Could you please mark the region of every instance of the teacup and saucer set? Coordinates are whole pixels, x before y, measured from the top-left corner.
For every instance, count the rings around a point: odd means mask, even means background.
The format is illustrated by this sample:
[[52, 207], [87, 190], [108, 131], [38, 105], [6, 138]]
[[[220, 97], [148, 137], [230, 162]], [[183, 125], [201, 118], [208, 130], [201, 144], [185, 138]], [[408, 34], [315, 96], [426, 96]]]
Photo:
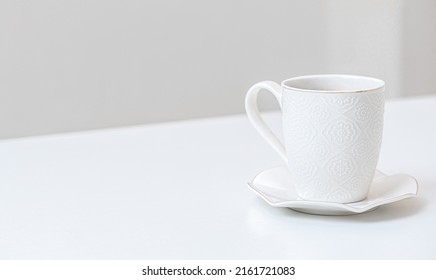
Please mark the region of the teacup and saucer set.
[[[291, 78], [279, 84], [269, 81], [260, 82], [251, 87], [247, 93], [245, 105], [248, 117], [253, 126], [284, 160], [286, 166], [272, 168], [262, 171], [248, 184], [249, 188], [273, 207], [286, 207], [304, 213], [324, 215], [349, 215], [371, 211], [380, 206], [416, 196], [418, 191], [418, 184], [415, 178], [406, 174], [386, 175], [376, 169], [382, 140], [384, 111], [384, 81], [374, 78], [350, 75], [313, 75]], [[282, 111], [282, 120], [284, 144], [276, 137], [261, 118], [257, 103], [257, 95], [263, 88], [272, 93], [279, 103]]]

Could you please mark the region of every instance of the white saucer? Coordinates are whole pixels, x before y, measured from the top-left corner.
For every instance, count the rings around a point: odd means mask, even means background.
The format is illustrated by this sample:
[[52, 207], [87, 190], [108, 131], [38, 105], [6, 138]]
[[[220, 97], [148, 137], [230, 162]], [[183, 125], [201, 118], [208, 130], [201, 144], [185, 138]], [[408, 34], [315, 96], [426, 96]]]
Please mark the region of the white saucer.
[[404, 174], [399, 174], [388, 176], [379, 171], [376, 172], [368, 197], [364, 200], [356, 202], [343, 204], [339, 203], [311, 201], [302, 200], [298, 197], [289, 174], [286, 167], [285, 166], [268, 169], [258, 174], [249, 185], [250, 189], [252, 190], [272, 206], [277, 207], [286, 207], [297, 211], [311, 214], [326, 215], [349, 215], [367, 212], [373, 210], [379, 206], [416, 196], [418, 191], [418, 183], [414, 177]]

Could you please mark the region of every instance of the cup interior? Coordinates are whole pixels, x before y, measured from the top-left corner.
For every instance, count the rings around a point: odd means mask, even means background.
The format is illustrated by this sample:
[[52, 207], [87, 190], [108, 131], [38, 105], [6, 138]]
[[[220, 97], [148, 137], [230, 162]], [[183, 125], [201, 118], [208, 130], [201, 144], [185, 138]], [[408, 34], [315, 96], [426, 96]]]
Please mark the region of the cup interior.
[[321, 92], [330, 93], [339, 93], [362, 92], [370, 91], [384, 88], [384, 81], [374, 78], [361, 76], [347, 75], [312, 75], [310, 76], [304, 76], [288, 79], [282, 82], [282, 86], [289, 89], [299, 91]]

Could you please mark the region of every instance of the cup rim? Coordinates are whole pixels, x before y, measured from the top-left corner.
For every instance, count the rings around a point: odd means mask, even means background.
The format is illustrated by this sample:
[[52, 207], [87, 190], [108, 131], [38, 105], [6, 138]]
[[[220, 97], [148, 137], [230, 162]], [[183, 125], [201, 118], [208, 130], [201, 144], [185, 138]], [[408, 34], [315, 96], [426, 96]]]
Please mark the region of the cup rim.
[[[286, 89], [297, 91], [305, 92], [320, 93], [328, 93], [332, 94], [341, 93], [364, 93], [376, 91], [383, 90], [385, 86], [385, 81], [375, 78], [366, 76], [343, 74], [318, 74], [316, 75], [306, 75], [294, 77], [286, 79], [281, 82], [281, 86]], [[340, 90], [342, 89], [336, 90], [328, 90], [312, 89], [294, 86], [290, 86], [289, 83], [299, 81], [305, 79], [320, 79], [323, 78], [331, 78], [354, 79], [366, 80], [369, 83], [373, 83], [375, 86], [370, 86], [353, 89], [348, 90], [348, 89]]]

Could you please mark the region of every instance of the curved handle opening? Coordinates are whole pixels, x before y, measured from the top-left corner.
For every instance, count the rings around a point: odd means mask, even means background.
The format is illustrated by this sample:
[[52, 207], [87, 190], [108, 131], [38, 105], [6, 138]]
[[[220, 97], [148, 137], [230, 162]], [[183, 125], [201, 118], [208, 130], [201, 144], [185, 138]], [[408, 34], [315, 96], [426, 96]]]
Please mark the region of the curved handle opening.
[[247, 115], [251, 123], [254, 127], [259, 133], [273, 148], [287, 164], [286, 150], [283, 144], [267, 125], [261, 116], [258, 106], [258, 97], [260, 90], [265, 89], [272, 94], [277, 100], [281, 109], [282, 103], [282, 90], [281, 86], [274, 82], [270, 81], [263, 81], [252, 86], [248, 91], [246, 95], [245, 103], [245, 107]]

